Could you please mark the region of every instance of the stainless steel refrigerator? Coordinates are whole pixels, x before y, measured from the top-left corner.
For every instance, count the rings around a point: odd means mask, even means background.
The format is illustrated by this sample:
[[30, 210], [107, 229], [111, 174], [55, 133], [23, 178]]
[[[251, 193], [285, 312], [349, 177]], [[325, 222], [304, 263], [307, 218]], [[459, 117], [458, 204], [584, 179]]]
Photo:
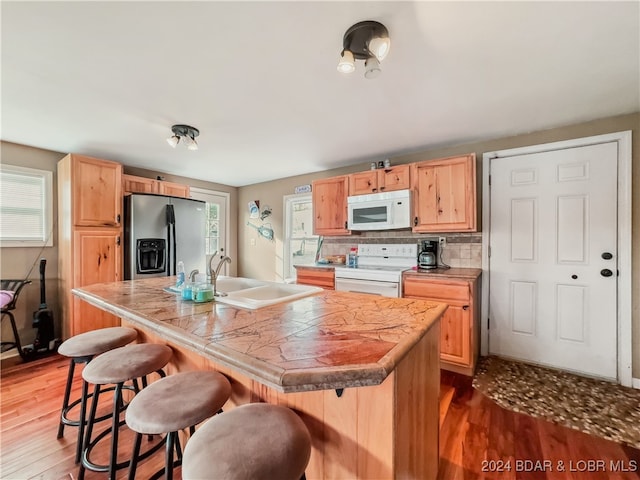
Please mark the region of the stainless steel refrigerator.
[[126, 280], [175, 275], [177, 263], [181, 261], [184, 263], [186, 275], [197, 268], [201, 274], [206, 272], [205, 244], [206, 226], [206, 203], [202, 201], [154, 194], [134, 193], [124, 198], [124, 276]]

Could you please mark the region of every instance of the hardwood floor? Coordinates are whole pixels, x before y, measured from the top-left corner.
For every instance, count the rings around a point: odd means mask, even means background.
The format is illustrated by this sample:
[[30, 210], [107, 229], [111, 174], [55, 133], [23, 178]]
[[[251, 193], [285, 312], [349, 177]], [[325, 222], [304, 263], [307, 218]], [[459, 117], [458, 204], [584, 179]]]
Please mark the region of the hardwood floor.
[[[442, 371], [441, 416], [439, 480], [470, 479], [577, 480], [638, 480], [640, 476], [640, 451], [502, 408], [472, 388], [470, 378]], [[67, 427], [64, 439], [56, 440], [57, 424], [68, 364], [65, 358], [54, 356], [27, 364], [2, 369], [0, 409], [0, 479], [42, 478], [56, 480], [77, 478], [78, 467], [74, 463], [76, 429]], [[157, 454], [153, 459], [142, 464], [138, 470], [138, 478], [147, 478], [163, 464], [162, 454]], [[124, 434], [120, 456], [123, 461], [130, 453], [131, 437]], [[87, 472], [86, 480], [106, 479], [106, 474]], [[97, 458], [107, 452], [105, 443]], [[120, 471], [118, 478], [126, 478], [126, 471]], [[181, 479], [179, 469], [173, 478]], [[565, 467], [565, 472], [557, 471], [561, 465]]]

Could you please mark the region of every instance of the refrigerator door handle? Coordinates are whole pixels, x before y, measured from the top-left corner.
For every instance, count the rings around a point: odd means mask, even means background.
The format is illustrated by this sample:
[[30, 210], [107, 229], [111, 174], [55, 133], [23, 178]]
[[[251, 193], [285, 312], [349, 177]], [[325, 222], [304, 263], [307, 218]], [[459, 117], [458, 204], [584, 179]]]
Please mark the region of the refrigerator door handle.
[[174, 207], [171, 203], [166, 206], [167, 239], [167, 276], [172, 276], [172, 267], [174, 274], [176, 271], [176, 263], [175, 259], [176, 255], [175, 246], [175, 214]]

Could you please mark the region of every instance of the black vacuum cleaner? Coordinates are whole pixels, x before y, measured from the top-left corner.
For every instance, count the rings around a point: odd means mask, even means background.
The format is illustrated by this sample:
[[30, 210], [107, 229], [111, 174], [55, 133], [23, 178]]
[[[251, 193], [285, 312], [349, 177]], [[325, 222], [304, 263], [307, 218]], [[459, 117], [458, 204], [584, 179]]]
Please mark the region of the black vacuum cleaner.
[[40, 285], [41, 303], [39, 309], [34, 312], [32, 327], [37, 329], [36, 337], [33, 343], [33, 354], [48, 353], [51, 349], [51, 343], [55, 340], [54, 331], [54, 319], [52, 310], [48, 308], [46, 301], [45, 280], [46, 259], [40, 258]]

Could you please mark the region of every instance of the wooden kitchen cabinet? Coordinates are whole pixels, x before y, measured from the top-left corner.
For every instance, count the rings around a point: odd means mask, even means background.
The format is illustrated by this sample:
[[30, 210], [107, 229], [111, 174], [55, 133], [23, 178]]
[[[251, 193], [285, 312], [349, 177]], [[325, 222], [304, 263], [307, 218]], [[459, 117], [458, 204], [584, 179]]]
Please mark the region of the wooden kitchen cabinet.
[[138, 193], [150, 193], [174, 196], [188, 198], [190, 197], [190, 187], [187, 185], [171, 182], [152, 179], [131, 175], [123, 175], [123, 194]]
[[[121, 273], [122, 259], [121, 229], [75, 229], [73, 242], [74, 246], [73, 256], [74, 267], [74, 288], [99, 283], [117, 281], [122, 279]], [[96, 329], [117, 326], [121, 323], [118, 318], [74, 297], [73, 302], [73, 318], [74, 322], [71, 329], [74, 335]]]
[[296, 283], [299, 284], [315, 286], [321, 287], [328, 290], [335, 290], [335, 273], [334, 268], [327, 267], [318, 268], [320, 267], [315, 267], [295, 266], [296, 270]]
[[376, 193], [406, 189], [411, 188], [410, 179], [410, 165], [406, 164], [382, 169], [370, 170], [349, 175], [349, 195], [355, 195]]
[[476, 207], [476, 181], [475, 154], [418, 162], [411, 165], [411, 178], [413, 193], [413, 211], [414, 217], [413, 232], [451, 232], [476, 231], [477, 216]]
[[66, 157], [70, 164], [70, 187], [72, 188], [74, 224], [78, 226], [119, 226], [122, 218], [122, 194], [121, 187], [122, 165], [115, 162], [72, 154]]
[[479, 320], [479, 310], [475, 304], [478, 295], [476, 281], [472, 280], [432, 279], [420, 278], [419, 275], [405, 274], [403, 288], [405, 298], [423, 299], [447, 303], [449, 306], [441, 318], [440, 358], [442, 368], [467, 375], [472, 376], [475, 369], [479, 348], [478, 328]]
[[312, 185], [312, 200], [314, 216], [313, 227], [313, 233], [317, 235], [347, 235], [351, 233], [347, 226], [347, 197], [349, 193], [349, 177], [345, 175], [314, 181]]
[[93, 329], [120, 325], [120, 318], [90, 306], [74, 297], [71, 289], [100, 282], [111, 282], [121, 280], [122, 260], [121, 246], [122, 230], [122, 166], [115, 162], [70, 154], [58, 162], [58, 209], [60, 213], [58, 220], [58, 269], [63, 337], [67, 338]]

